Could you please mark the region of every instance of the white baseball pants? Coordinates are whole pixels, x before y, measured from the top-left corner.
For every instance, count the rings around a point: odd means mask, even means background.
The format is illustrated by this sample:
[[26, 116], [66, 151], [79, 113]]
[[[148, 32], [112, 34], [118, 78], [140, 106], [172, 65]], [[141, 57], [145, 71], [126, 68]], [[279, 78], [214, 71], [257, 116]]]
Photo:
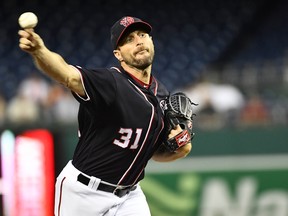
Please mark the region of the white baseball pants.
[[97, 189], [97, 185], [101, 180], [96, 178], [92, 178], [87, 186], [78, 181], [77, 182], [77, 177], [81, 172], [74, 167], [71, 161], [69, 161], [57, 178], [55, 189], [55, 198], [54, 215], [57, 216], [151, 216], [149, 208], [144, 194], [139, 184], [137, 188], [121, 198], [109, 192], [105, 192]]

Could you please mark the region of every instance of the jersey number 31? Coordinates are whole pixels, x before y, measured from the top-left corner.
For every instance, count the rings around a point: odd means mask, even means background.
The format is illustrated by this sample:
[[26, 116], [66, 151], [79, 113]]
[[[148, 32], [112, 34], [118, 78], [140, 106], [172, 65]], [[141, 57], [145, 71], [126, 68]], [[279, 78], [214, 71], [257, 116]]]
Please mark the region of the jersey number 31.
[[126, 148], [130, 146], [130, 149], [137, 149], [138, 147], [139, 141], [142, 133], [142, 129], [137, 128], [135, 132], [135, 139], [133, 140], [131, 140], [133, 133], [133, 129], [129, 128], [120, 128], [119, 133], [121, 135], [120, 139], [115, 139], [113, 143], [114, 144], [123, 148]]

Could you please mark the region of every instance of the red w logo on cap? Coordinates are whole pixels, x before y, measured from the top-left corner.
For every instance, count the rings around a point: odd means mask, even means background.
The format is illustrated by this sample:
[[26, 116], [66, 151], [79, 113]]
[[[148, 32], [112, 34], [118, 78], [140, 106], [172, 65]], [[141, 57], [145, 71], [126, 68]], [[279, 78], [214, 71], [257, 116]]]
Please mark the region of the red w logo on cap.
[[125, 27], [129, 26], [130, 24], [134, 23], [134, 18], [132, 17], [127, 17], [123, 18], [120, 22], [120, 25], [123, 25]]

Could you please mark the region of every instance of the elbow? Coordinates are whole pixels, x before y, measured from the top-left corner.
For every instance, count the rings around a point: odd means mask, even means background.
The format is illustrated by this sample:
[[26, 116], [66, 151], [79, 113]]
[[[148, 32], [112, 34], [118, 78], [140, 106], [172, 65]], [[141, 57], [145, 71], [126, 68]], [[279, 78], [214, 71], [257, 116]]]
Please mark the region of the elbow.
[[75, 76], [71, 76], [67, 77], [66, 78], [64, 82], [64, 85], [71, 90], [82, 96], [85, 96], [85, 92], [83, 87], [82, 84], [79, 74], [75, 74]]
[[72, 90], [77, 86], [79, 81], [74, 77], [72, 76], [67, 76], [63, 82], [66, 87]]

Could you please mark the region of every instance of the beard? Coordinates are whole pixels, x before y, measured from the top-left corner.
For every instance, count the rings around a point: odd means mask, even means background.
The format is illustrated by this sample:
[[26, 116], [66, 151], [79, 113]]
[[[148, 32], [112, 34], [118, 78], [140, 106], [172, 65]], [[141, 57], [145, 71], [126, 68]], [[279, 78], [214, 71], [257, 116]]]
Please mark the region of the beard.
[[153, 62], [154, 56], [154, 52], [152, 52], [151, 55], [150, 55], [147, 57], [139, 59], [133, 58], [125, 59], [124, 61], [126, 64], [138, 69], [143, 70], [150, 66]]
[[153, 56], [148, 57], [150, 58], [141, 59], [137, 60], [138, 59], [134, 59], [131, 63], [132, 66], [139, 69], [143, 70], [150, 66], [152, 64], [153, 60]]

